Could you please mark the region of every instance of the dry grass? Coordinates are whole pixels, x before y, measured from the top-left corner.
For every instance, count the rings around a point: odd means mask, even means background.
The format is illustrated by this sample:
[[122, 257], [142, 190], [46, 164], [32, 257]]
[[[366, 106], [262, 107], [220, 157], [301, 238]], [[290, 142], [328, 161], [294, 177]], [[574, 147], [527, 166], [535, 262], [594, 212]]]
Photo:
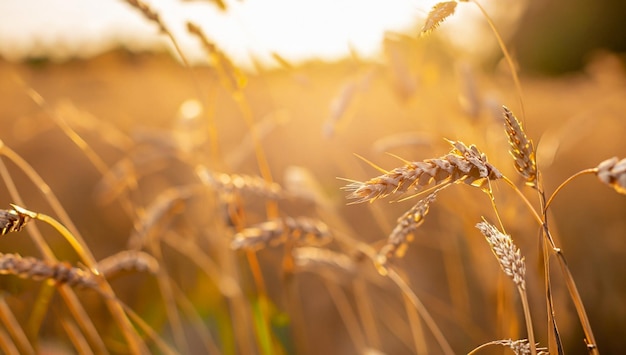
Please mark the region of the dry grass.
[[[0, 320], [0, 347], [7, 353], [38, 353], [52, 339], [66, 352], [94, 353], [335, 354], [485, 353], [503, 346], [518, 354], [618, 352], [622, 346], [624, 280], [615, 270], [623, 269], [624, 198], [602, 187], [603, 183], [621, 194], [626, 190], [624, 160], [601, 160], [626, 149], [622, 140], [624, 76], [610, 67], [604, 75], [546, 80], [482, 70], [460, 62], [433, 29], [465, 3], [443, 2], [434, 8], [422, 30], [432, 35], [410, 37], [389, 35], [385, 40], [387, 63], [372, 63], [356, 58], [337, 63], [309, 63], [298, 67], [275, 54], [282, 68], [245, 73], [195, 24], [187, 24], [189, 35], [201, 41], [212, 67], [188, 69], [167, 57], [112, 53], [89, 61], [40, 65], [0, 63], [0, 76], [16, 79], [0, 82], [0, 94], [15, 104], [0, 107], [0, 117], [9, 117], [0, 147], [4, 203], [13, 209], [0, 210], [2, 236]], [[157, 13], [143, 2], [127, 1], [174, 41]], [[502, 104], [522, 100], [521, 90], [510, 91], [511, 82], [525, 86], [519, 119]], [[179, 106], [192, 102], [204, 109], [195, 116], [185, 116]], [[594, 173], [602, 184], [580, 178]], [[599, 80], [609, 74], [619, 76], [609, 82]]]

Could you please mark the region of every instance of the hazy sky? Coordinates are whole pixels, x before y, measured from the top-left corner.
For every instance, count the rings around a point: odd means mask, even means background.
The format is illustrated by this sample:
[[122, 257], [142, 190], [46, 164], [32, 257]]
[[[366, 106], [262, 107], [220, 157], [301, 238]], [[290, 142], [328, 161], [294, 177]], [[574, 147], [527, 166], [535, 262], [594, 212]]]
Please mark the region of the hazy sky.
[[[196, 39], [185, 33], [185, 22], [191, 20], [200, 25], [211, 39], [241, 64], [249, 62], [251, 55], [263, 59], [275, 52], [292, 61], [311, 58], [335, 59], [346, 55], [352, 48], [362, 55], [372, 55], [378, 52], [385, 31], [406, 31], [419, 29], [435, 0], [234, 0], [226, 1], [229, 11], [221, 13], [211, 1], [154, 0], [145, 2], [158, 12], [181, 43], [189, 56], [205, 59]], [[0, 56], [13, 60], [29, 57], [45, 56], [55, 59], [65, 59], [69, 57], [87, 57], [120, 45], [135, 50], [155, 49], [168, 44], [163, 36], [159, 36], [154, 25], [146, 22], [138, 12], [121, 0], [1, 0], [0, 5]], [[471, 17], [458, 13], [467, 10], [458, 5], [456, 14], [446, 26], [455, 26], [454, 22]], [[467, 34], [472, 32], [472, 27], [466, 27], [462, 32]]]

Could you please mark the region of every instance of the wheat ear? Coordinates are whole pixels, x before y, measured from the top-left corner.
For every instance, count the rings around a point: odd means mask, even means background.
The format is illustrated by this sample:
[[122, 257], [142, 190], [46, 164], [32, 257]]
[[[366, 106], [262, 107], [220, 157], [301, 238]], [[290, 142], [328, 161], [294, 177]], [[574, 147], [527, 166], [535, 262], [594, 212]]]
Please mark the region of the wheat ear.
[[322, 245], [330, 241], [331, 234], [327, 225], [321, 221], [305, 217], [286, 217], [267, 221], [245, 229], [235, 235], [230, 248], [237, 250], [241, 249], [245, 250], [256, 251], [269, 246], [276, 246], [282, 244], [288, 240], [293, 240], [299, 244], [316, 245]]
[[407, 192], [411, 187], [418, 191], [432, 183], [439, 185], [445, 183], [455, 183], [462, 182], [481, 187], [485, 185], [487, 181], [502, 178], [502, 174], [494, 166], [487, 162], [487, 157], [477, 149], [474, 145], [468, 146], [459, 141], [448, 141], [453, 147], [452, 151], [443, 157], [414, 162], [409, 162], [384, 174], [363, 182], [353, 182], [342, 188], [350, 193], [346, 198], [356, 200], [352, 203], [370, 202], [393, 194]]
[[199, 166], [195, 169], [197, 175], [205, 185], [211, 186], [220, 192], [245, 194], [272, 199], [277, 199], [286, 196], [285, 192], [278, 183], [267, 181], [259, 176], [239, 174], [230, 174], [213, 172], [203, 166]]
[[521, 255], [520, 249], [514, 244], [511, 237], [501, 232], [493, 225], [483, 220], [483, 222], [478, 223], [476, 226], [485, 237], [505, 274], [511, 278], [516, 285], [522, 303], [528, 336], [529, 354], [536, 355], [537, 353], [531, 315], [526, 288], [526, 269], [524, 259]]
[[425, 217], [429, 211], [430, 204], [435, 201], [436, 195], [440, 190], [440, 188], [423, 199], [419, 201], [399, 218], [398, 218], [396, 226], [390, 234], [385, 245], [378, 251], [376, 258], [377, 268], [384, 268], [389, 258], [395, 256], [399, 258], [403, 257], [409, 244], [414, 238], [412, 233], [423, 223]]
[[123, 271], [128, 271], [132, 270], [142, 272], [146, 271], [154, 275], [158, 272], [159, 268], [158, 261], [148, 253], [136, 250], [124, 250], [103, 259], [98, 262], [98, 272], [108, 279]]
[[601, 162], [597, 167], [597, 176], [600, 181], [610, 186], [617, 192], [621, 194], [626, 194], [626, 158], [620, 160], [616, 157]]
[[432, 31], [438, 27], [445, 19], [454, 14], [457, 5], [457, 1], [449, 1], [447, 2], [442, 2], [438, 3], [432, 8], [427, 17], [424, 25], [421, 31], [421, 34], [426, 34]]
[[17, 232], [21, 231], [26, 224], [31, 220], [30, 216], [14, 209], [8, 210], [0, 210], [0, 235], [4, 235], [13, 232]]
[[511, 149], [510, 152], [515, 161], [515, 166], [517, 170], [526, 180], [526, 184], [533, 187], [537, 187], [537, 169], [535, 157], [535, 152], [532, 141], [526, 135], [521, 124], [512, 112], [505, 106], [503, 105], [505, 125], [505, 130], [508, 137]]
[[525, 290], [525, 272], [526, 270], [524, 260], [519, 249], [515, 245], [510, 236], [500, 232], [496, 227], [484, 221], [477, 224], [476, 226], [485, 237], [505, 274], [509, 276], [518, 287]]
[[92, 274], [82, 269], [73, 267], [65, 262], [48, 262], [32, 257], [23, 257], [18, 254], [6, 254], [0, 253], [0, 274], [11, 274], [24, 278], [38, 281], [42, 280], [51, 279], [60, 284], [66, 284], [70, 286], [97, 287], [97, 283]]

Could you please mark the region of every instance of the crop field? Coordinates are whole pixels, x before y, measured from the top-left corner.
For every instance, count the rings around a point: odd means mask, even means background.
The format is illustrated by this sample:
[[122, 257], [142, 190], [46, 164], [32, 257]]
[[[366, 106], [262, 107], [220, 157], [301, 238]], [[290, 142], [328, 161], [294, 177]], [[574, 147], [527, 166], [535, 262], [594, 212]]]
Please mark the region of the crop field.
[[[496, 60], [479, 61], [460, 53], [437, 32], [458, 6], [481, 6], [476, 2], [448, 2], [438, 4], [412, 35], [387, 33], [378, 60], [353, 56], [333, 62], [317, 60], [294, 64], [275, 53], [273, 66], [258, 63], [250, 70], [238, 66], [194, 23], [187, 24], [188, 35], [205, 48], [207, 65], [186, 65], [183, 53], [134, 53], [119, 48], [88, 59], [0, 61], [0, 349], [7, 354], [403, 354], [616, 354], [625, 350], [626, 301], [626, 73], [623, 56], [604, 51], [593, 54], [581, 70], [558, 76], [533, 75], [519, 70], [503, 39]], [[149, 19], [166, 39], [169, 30], [147, 3], [128, 0], [138, 15]]]

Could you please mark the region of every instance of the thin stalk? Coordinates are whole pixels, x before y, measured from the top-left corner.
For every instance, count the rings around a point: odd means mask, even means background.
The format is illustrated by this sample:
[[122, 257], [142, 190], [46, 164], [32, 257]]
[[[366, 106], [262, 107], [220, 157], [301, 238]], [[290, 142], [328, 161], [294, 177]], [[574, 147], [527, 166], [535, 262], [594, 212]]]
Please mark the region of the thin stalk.
[[88, 355], [94, 355], [86, 340], [80, 332], [72, 320], [67, 317], [60, 317], [60, 322], [63, 328], [67, 334], [75, 348], [79, 354]]
[[433, 334], [444, 354], [451, 355], [455, 354], [450, 345], [430, 314], [427, 309], [411, 289], [407, 283], [400, 276], [396, 271], [389, 267], [387, 276], [397, 285], [405, 296], [406, 296], [416, 309], [424, 321], [427, 326]]
[[531, 214], [535, 219], [539, 226], [543, 226], [543, 221], [542, 219], [534, 207], [526, 197], [516, 185], [509, 179], [505, 176], [502, 178], [513, 190], [521, 199], [528, 208], [528, 209], [531, 213]]
[[525, 320], [527, 331], [527, 335], [530, 348], [531, 354], [536, 355], [537, 352], [534, 333], [528, 300], [527, 291], [523, 288], [518, 286], [517, 288], [520, 295], [521, 300], [523, 308]]
[[3, 354], [10, 355], [19, 355], [20, 353], [17, 348], [15, 344], [13, 342], [9, 334], [7, 334], [3, 328], [0, 328], [0, 348], [3, 352]]
[[556, 189], [552, 194], [546, 203], [544, 207], [544, 211], [547, 211], [548, 207], [549, 207], [553, 200], [560, 191], [573, 180], [576, 178], [586, 174], [593, 174], [597, 173], [598, 169], [596, 168], [590, 168], [578, 172], [568, 178], [556, 188]]
[[30, 342], [16, 318], [8, 305], [5, 300], [4, 295], [0, 295], [0, 319], [6, 328], [9, 332], [12, 338], [16, 341], [19, 348], [19, 353], [24, 354], [34, 354], [36, 353]]
[[411, 302], [407, 296], [403, 294], [403, 298], [406, 312], [408, 319], [415, 348], [415, 354], [428, 354], [428, 345], [425, 339], [424, 331], [423, 330], [418, 312]]
[[347, 331], [358, 353], [363, 354], [366, 348], [365, 345], [366, 343], [357, 318], [344, 292], [333, 282], [331, 282], [324, 278], [324, 284], [330, 295], [332, 300], [336, 307], [344, 323], [346, 331]]
[[510, 54], [493, 21], [484, 8], [475, 0], [471, 1], [476, 5], [483, 15], [490, 27], [506, 60], [509, 67], [516, 90], [521, 110], [522, 116], [525, 120], [525, 111], [524, 107], [523, 100], [522, 90], [517, 71], [511, 55]]
[[370, 298], [368, 294], [367, 285], [364, 279], [358, 276], [352, 283], [353, 291], [355, 295], [355, 302], [364, 330], [369, 346], [375, 349], [380, 349], [381, 344], [379, 335], [376, 324], [376, 321], [372, 312], [372, 306]]

